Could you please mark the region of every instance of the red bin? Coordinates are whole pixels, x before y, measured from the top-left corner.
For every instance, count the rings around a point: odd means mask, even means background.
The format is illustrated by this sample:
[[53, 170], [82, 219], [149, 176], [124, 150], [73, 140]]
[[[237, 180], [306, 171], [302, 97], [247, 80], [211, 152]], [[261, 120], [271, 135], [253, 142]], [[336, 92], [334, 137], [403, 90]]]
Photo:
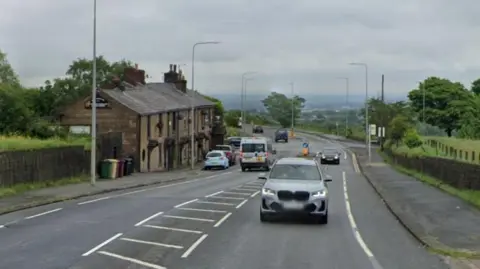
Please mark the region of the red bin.
[[123, 177], [124, 175], [124, 169], [125, 161], [123, 160], [118, 160], [117, 171], [117, 177]]

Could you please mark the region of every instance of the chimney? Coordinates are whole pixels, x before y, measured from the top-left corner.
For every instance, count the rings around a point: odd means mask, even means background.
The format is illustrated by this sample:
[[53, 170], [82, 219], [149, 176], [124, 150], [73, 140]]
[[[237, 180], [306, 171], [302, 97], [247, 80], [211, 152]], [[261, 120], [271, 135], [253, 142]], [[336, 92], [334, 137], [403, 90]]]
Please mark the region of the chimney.
[[133, 85], [137, 85], [139, 84], [144, 85], [146, 84], [145, 77], [145, 71], [140, 69], [136, 69], [139, 67], [137, 65], [135, 68], [131, 67], [128, 67], [124, 69], [124, 80], [128, 83]]

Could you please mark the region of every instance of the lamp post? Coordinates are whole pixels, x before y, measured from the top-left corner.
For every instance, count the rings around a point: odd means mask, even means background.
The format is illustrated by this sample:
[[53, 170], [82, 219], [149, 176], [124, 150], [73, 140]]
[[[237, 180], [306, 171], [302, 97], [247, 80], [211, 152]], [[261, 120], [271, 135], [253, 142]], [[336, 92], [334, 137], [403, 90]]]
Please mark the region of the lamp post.
[[195, 104], [194, 100], [195, 96], [195, 92], [194, 91], [195, 87], [194, 83], [195, 77], [194, 73], [195, 69], [194, 62], [195, 64], [195, 50], [198, 45], [219, 44], [221, 43], [217, 41], [207, 41], [205, 42], [198, 42], [193, 45], [192, 50], [192, 76], [191, 81], [192, 85], [191, 110], [191, 143], [191, 169], [193, 170], [195, 167], [195, 145], [194, 147], [195, 141], [195, 113], [194, 115], [195, 109]]
[[96, 184], [96, 131], [97, 133], [96, 126], [96, 102], [97, 80], [96, 75], [97, 71], [96, 62], [96, 11], [97, 1], [95, 0], [93, 2], [93, 49], [92, 84], [92, 91], [91, 96], [92, 94], [91, 107], [91, 147], [91, 184], [92, 186]]
[[346, 100], [347, 112], [345, 118], [345, 137], [349, 136], [348, 135], [348, 124], [349, 106], [349, 78], [347, 77], [338, 77], [338, 79], [340, 79], [345, 80], [346, 86]]
[[[248, 81], [251, 81], [255, 79], [253, 78], [248, 78], [244, 79], [244, 98], [246, 103], [246, 99], [247, 89]], [[246, 122], [247, 116], [247, 112], [245, 108], [244, 108], [243, 112], [243, 116], [246, 118], [243, 120], [243, 118], [241, 119]], [[244, 133], [245, 131], [244, 124], [242, 124], [242, 129]]]
[[245, 82], [246, 76], [258, 73], [256, 72], [248, 71], [250, 72], [244, 72], [242, 75], [241, 94], [241, 113], [242, 125], [242, 129], [243, 133], [245, 131], [244, 127], [246, 122], [245, 113], [246, 91], [245, 93]]
[[291, 131], [293, 137], [294, 125], [294, 82], [290, 82], [291, 90], [292, 97], [291, 106]]
[[368, 153], [369, 163], [371, 163], [371, 140], [369, 124], [369, 116], [368, 109], [369, 111], [368, 98], [368, 65], [365, 63], [357, 63], [353, 62], [355, 63], [350, 63], [350, 65], [359, 66], [363, 66], [365, 70], [365, 120], [366, 142], [368, 150]]

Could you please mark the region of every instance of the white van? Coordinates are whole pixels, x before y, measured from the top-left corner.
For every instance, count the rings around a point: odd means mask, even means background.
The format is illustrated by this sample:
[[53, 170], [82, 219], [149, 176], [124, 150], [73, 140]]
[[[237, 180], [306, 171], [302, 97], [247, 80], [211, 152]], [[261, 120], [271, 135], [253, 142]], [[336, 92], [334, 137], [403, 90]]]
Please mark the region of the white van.
[[240, 163], [242, 171], [245, 171], [246, 169], [257, 168], [264, 169], [269, 171], [270, 167], [274, 162], [275, 159], [273, 155], [277, 153], [273, 148], [271, 141], [266, 138], [242, 138], [240, 146]]

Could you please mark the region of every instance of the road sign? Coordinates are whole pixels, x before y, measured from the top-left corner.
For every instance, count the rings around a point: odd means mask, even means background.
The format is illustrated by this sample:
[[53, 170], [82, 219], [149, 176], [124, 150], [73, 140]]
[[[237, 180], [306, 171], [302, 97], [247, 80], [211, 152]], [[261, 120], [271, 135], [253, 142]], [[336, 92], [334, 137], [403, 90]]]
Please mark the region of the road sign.
[[375, 124], [371, 124], [370, 127], [370, 135], [376, 135], [376, 125]]
[[303, 143], [303, 148], [308, 148], [309, 146], [310, 145], [306, 142]]

